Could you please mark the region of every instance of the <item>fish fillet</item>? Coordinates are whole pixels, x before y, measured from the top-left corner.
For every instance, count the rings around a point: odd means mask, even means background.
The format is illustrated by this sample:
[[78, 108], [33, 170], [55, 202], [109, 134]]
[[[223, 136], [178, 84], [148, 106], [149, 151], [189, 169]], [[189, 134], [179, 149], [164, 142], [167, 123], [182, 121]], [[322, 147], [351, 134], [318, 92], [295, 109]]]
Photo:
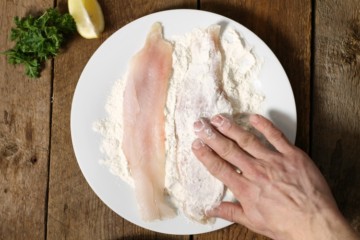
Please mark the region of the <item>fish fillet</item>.
[[141, 214], [142, 220], [149, 221], [170, 218], [175, 216], [175, 211], [167, 200], [164, 192], [165, 186], [165, 123], [164, 108], [166, 101], [168, 84], [172, 71], [172, 55], [173, 49], [172, 45], [163, 38], [161, 23], [155, 23], [148, 34], [145, 45], [132, 59], [130, 63], [124, 94], [123, 109], [123, 123], [124, 131], [122, 148], [129, 165], [131, 175], [134, 181], [136, 198]]
[[219, 113], [224, 113], [232, 115], [233, 111], [230, 103], [226, 98], [222, 90], [222, 56], [219, 36], [220, 26], [215, 25], [203, 30], [198, 30], [192, 35], [190, 49], [191, 61], [188, 66], [176, 97], [176, 109], [174, 118], [175, 122], [175, 128], [177, 139], [177, 165], [179, 173], [181, 185], [184, 193], [180, 200], [183, 204], [181, 208], [188, 217], [204, 224], [212, 220], [206, 217], [205, 212], [218, 204], [222, 200], [225, 190], [223, 183], [211, 175], [201, 163], [196, 158], [191, 150], [191, 143], [196, 137], [193, 131], [193, 123], [201, 117], [208, 118]]

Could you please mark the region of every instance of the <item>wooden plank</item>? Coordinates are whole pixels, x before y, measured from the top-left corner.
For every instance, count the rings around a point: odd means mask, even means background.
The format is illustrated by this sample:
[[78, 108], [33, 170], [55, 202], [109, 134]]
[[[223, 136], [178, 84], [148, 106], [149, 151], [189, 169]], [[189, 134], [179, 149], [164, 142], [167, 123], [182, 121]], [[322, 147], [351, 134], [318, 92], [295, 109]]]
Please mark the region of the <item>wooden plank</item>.
[[[52, 132], [50, 170], [50, 181], [47, 235], [47, 239], [169, 239], [187, 239], [187, 236], [180, 237], [154, 233], [143, 229], [128, 222], [118, 216], [101, 202], [98, 197], [94, 194], [86, 182], [77, 164], [71, 144], [70, 129], [70, 113], [72, 97], [81, 72], [90, 57], [103, 41], [118, 29], [127, 23], [149, 13], [172, 8], [196, 8], [196, 1], [134, 1], [130, 0], [124, 1], [111, 0], [107, 1], [100, 1], [105, 16], [106, 30], [100, 39], [86, 40], [78, 36], [68, 45], [67, 51], [56, 58], [54, 69], [54, 89], [52, 123]], [[66, 0], [62, 0], [58, 2], [60, 9], [66, 9]]]
[[360, 0], [336, 0], [322, 1], [318, 0], [316, 4], [315, 39], [315, 66], [313, 91], [312, 150], [312, 156], [324, 174], [330, 184], [336, 199], [341, 210], [359, 233], [360, 231], [360, 149], [360, 127], [359, 123], [360, 115], [359, 105], [360, 101], [360, 89], [359, 85], [360, 77]]
[[[241, 0], [215, 1], [202, 0], [200, 4], [200, 9], [211, 11], [228, 17], [240, 23], [258, 35], [273, 51], [283, 66], [290, 80], [294, 93], [297, 107], [298, 117], [298, 127], [296, 145], [308, 152], [309, 149], [309, 130], [310, 108], [310, 69], [311, 47], [311, 1], [303, 1], [299, 0], [293, 1], [274, 0], [270, 1], [264, 0], [259, 1]], [[265, 239], [238, 225], [234, 225], [227, 229], [219, 231], [215, 234], [206, 234], [196, 237], [196, 239]]]
[[[50, 120], [51, 62], [48, 61], [40, 79], [30, 79], [25, 76], [23, 67], [14, 67], [7, 63], [6, 56], [0, 54], [0, 175], [0, 239], [42, 239], [45, 235], [46, 196], [48, 175], [49, 136]], [[16, 16], [24, 17], [30, 13], [35, 14], [52, 6], [53, 0], [36, 0], [32, 1], [0, 1], [0, 23], [2, 31], [0, 38], [0, 52], [9, 49], [14, 43], [9, 40], [10, 29], [15, 26], [12, 18]]]

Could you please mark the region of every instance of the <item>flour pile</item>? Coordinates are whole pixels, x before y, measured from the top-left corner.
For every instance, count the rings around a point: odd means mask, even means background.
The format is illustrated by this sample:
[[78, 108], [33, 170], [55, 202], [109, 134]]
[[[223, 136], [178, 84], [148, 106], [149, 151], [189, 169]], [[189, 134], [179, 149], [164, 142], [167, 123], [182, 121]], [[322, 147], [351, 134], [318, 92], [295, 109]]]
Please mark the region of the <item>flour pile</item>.
[[[196, 137], [192, 130], [193, 122], [200, 117], [208, 118], [219, 113], [234, 115], [245, 112], [250, 113], [261, 113], [261, 107], [264, 97], [255, 86], [261, 62], [236, 31], [229, 27], [221, 30], [220, 38], [214, 39], [214, 35], [219, 34], [220, 26], [215, 25], [205, 29], [197, 29], [180, 36], [174, 36], [169, 39], [174, 46], [173, 59], [173, 74], [170, 80], [166, 105], [164, 112], [166, 119], [165, 127], [166, 139], [166, 172], [165, 187], [179, 213], [184, 215], [190, 219], [203, 223], [209, 223], [213, 221], [205, 216], [205, 211], [217, 205], [224, 197], [225, 188], [223, 184], [212, 176], [208, 172], [195, 157], [191, 151], [191, 144]], [[123, 101], [126, 75], [115, 83], [106, 103], [107, 118], [94, 123], [94, 130], [102, 134], [101, 151], [107, 156], [101, 162], [110, 168], [111, 172], [129, 184], [133, 186], [133, 182], [126, 159], [121, 148], [123, 135], [122, 123]]]

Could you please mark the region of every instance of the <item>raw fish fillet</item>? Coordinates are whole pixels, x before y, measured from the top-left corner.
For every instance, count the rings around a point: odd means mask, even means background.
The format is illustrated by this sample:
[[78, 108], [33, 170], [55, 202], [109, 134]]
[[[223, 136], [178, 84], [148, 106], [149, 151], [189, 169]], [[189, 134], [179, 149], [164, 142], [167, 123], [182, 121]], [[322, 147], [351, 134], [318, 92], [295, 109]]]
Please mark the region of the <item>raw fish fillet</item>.
[[136, 197], [141, 216], [143, 220], [148, 221], [170, 218], [175, 216], [175, 211], [170, 205], [165, 196], [165, 125], [164, 107], [166, 102], [168, 84], [172, 71], [172, 55], [173, 49], [172, 45], [163, 38], [161, 23], [155, 23], [148, 34], [145, 45], [131, 60], [127, 77], [127, 81], [124, 93], [123, 112], [123, 123], [124, 131], [122, 148], [129, 165], [131, 175], [134, 181]]
[[190, 218], [199, 222], [206, 223], [212, 220], [206, 217], [205, 212], [218, 204], [222, 200], [225, 190], [223, 183], [211, 175], [203, 165], [196, 158], [191, 150], [191, 143], [196, 137], [193, 131], [193, 123], [200, 118], [209, 118], [216, 114], [221, 113], [232, 115], [233, 111], [230, 103], [226, 98], [222, 90], [222, 59], [220, 39], [219, 38], [220, 26], [215, 25], [203, 30], [198, 30], [192, 36], [190, 48], [191, 61], [188, 66], [176, 98], [175, 125], [175, 130], [177, 138], [177, 164], [182, 188], [184, 193], [180, 200], [183, 203], [182, 208], [183, 212]]

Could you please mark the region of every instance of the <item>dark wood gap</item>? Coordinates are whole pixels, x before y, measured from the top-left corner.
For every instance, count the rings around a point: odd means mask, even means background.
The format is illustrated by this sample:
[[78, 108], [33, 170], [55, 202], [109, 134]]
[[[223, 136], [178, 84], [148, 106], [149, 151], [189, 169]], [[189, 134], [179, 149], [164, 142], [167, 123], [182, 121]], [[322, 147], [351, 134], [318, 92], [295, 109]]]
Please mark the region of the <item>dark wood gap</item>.
[[[48, 204], [49, 196], [50, 176], [50, 170], [51, 152], [51, 148], [52, 144], [51, 140], [52, 126], [52, 119], [53, 101], [54, 71], [55, 64], [54, 59], [51, 59], [51, 65], [50, 86], [50, 97], [49, 102], [50, 106], [49, 113], [49, 143], [48, 152], [47, 173], [47, 178], [45, 198], [45, 202], [44, 221], [44, 239], [47, 240], [47, 235], [48, 215]], [[57, 7], [57, 0], [54, 0], [53, 7]]]
[[[310, 39], [311, 37], [310, 50], [310, 99], [310, 103], [314, 102], [313, 101], [314, 95], [313, 89], [314, 91], [314, 79], [315, 59], [315, 35], [316, 21], [315, 23], [316, 17], [316, 0], [312, 0], [311, 3], [311, 34]], [[313, 125], [313, 106], [314, 105], [310, 104], [309, 115], [309, 124], [308, 149], [308, 153], [311, 158], [312, 155], [312, 145]]]

